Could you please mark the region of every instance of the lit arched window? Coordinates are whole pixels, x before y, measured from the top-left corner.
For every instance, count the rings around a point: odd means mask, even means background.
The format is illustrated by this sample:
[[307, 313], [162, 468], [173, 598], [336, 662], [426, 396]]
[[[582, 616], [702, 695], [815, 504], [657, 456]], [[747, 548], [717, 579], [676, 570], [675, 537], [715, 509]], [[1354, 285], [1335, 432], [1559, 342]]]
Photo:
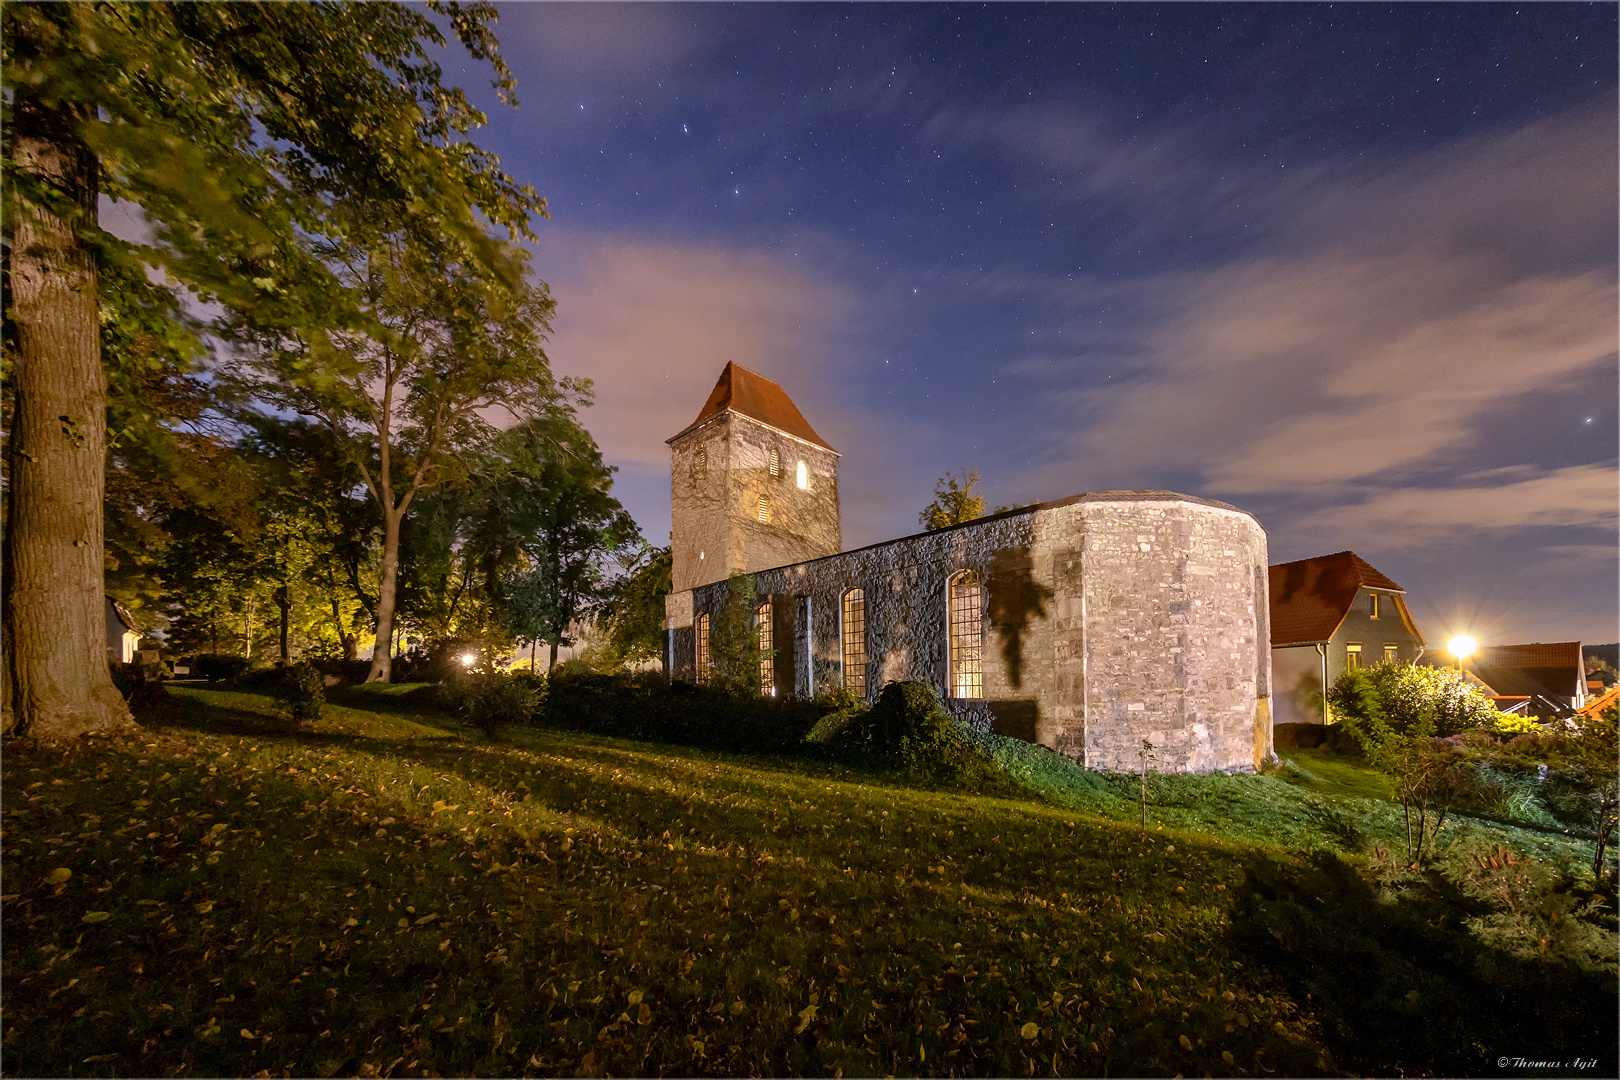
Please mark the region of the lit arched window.
[[796, 477], [797, 487], [800, 489], [808, 489], [808, 472], [806, 462], [801, 460], [797, 462]]
[[867, 696], [866, 683], [866, 658], [864, 612], [864, 592], [860, 589], [852, 589], [844, 594], [842, 602], [842, 665], [844, 687], [858, 698], [863, 700]]
[[757, 624], [760, 653], [759, 670], [762, 695], [767, 696], [775, 696], [773, 643], [772, 606], [768, 601], [760, 605], [757, 610]]
[[768, 496], [762, 495], [758, 498], [757, 509], [757, 520], [763, 523], [768, 523], [770, 520], [770, 506]]
[[950, 696], [954, 698], [983, 698], [982, 656], [983, 652], [983, 632], [981, 616], [982, 588], [979, 577], [973, 571], [963, 571], [950, 579], [948, 590], [948, 606], [950, 661]]
[[710, 664], [710, 643], [709, 639], [710, 629], [710, 618], [708, 613], [698, 615], [696, 634], [696, 681], [700, 683], [707, 683]]
[[779, 453], [776, 449], [771, 449], [769, 453], [769, 473], [772, 478], [780, 478], [781, 474], [781, 469]]

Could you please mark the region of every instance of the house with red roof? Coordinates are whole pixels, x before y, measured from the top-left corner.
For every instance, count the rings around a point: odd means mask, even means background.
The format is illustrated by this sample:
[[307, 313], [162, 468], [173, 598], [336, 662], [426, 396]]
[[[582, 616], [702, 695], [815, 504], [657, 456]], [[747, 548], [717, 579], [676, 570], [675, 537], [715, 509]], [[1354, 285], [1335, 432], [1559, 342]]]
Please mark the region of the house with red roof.
[[1417, 662], [1427, 647], [1404, 602], [1405, 589], [1351, 551], [1344, 552], [1269, 566], [1270, 632], [1274, 692], [1273, 703], [1274, 724], [1326, 722], [1323, 698], [1327, 689], [1345, 670], [1394, 661]]

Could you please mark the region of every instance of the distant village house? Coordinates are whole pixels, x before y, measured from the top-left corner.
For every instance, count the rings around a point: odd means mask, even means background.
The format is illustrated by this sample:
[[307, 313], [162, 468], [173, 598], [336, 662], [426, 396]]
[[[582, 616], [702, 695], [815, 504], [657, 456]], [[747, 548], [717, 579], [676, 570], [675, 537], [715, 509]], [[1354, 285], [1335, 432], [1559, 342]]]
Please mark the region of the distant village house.
[[1270, 567], [1271, 653], [1275, 685], [1274, 710], [1275, 724], [1326, 723], [1324, 695], [1343, 671], [1397, 661], [1418, 662], [1427, 646], [1406, 606], [1404, 589], [1350, 550]]

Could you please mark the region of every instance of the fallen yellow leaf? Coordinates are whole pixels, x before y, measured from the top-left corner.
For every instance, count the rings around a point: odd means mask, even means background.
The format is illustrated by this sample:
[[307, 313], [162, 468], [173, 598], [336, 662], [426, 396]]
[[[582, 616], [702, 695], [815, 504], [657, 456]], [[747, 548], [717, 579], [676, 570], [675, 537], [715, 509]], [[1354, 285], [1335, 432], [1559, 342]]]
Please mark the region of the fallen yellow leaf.
[[60, 867], [53, 870], [46, 880], [48, 884], [53, 886], [62, 884], [71, 878], [71, 870], [64, 867]]
[[1033, 1022], [1027, 1022], [1022, 1027], [1020, 1031], [1021, 1036], [1026, 1039], [1035, 1039], [1039, 1032], [1039, 1026]]
[[110, 913], [105, 911], [89, 911], [82, 918], [82, 922], [91, 924], [103, 922], [110, 918]]

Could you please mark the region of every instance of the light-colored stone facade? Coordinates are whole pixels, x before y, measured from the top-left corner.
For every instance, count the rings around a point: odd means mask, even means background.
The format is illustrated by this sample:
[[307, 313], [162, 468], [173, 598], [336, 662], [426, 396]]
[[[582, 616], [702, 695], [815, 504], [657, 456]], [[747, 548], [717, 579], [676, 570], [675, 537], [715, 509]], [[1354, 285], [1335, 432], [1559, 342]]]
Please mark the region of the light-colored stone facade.
[[[837, 478], [838, 453], [727, 408], [672, 440], [672, 579], [675, 594], [743, 572], [751, 572], [835, 553], [841, 548]], [[760, 497], [767, 499], [766, 521], [760, 521]], [[771, 451], [776, 451], [777, 475], [771, 473]], [[802, 462], [804, 487], [800, 486]]]
[[[842, 597], [852, 587], [864, 590], [867, 697], [892, 680], [919, 680], [933, 684], [962, 722], [1039, 742], [1096, 769], [1131, 771], [1139, 767], [1143, 739], [1154, 746], [1149, 768], [1173, 772], [1249, 771], [1271, 757], [1266, 535], [1253, 516], [1227, 505], [1167, 492], [1106, 492], [1077, 496], [879, 545], [765, 569], [751, 566], [759, 599], [772, 601], [777, 687], [806, 697], [843, 682]], [[948, 582], [965, 569], [982, 580], [983, 697], [949, 698]], [[696, 617], [727, 602], [723, 579], [670, 597], [666, 667], [677, 677], [694, 677]]]

